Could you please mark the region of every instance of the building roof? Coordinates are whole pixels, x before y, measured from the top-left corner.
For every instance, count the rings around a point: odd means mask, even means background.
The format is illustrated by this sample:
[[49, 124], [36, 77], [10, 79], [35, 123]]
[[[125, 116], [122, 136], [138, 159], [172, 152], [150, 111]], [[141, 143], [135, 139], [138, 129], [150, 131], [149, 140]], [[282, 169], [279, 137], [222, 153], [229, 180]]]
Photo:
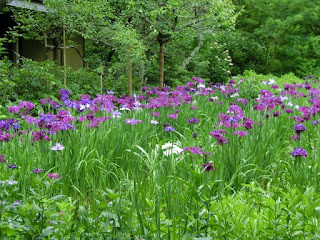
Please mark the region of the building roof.
[[7, 5], [15, 7], [30, 9], [39, 11], [43, 12], [47, 12], [47, 10], [45, 6], [43, 4], [43, 0], [33, 0], [29, 2], [22, 0], [12, 0], [8, 2]]

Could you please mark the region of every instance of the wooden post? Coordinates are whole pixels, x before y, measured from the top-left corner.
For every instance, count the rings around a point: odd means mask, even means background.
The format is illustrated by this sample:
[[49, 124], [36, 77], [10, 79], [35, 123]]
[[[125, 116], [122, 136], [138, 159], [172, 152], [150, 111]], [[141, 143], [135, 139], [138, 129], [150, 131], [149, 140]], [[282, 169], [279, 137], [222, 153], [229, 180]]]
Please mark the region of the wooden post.
[[63, 53], [64, 69], [64, 86], [66, 86], [67, 74], [67, 64], [66, 49], [66, 36], [65, 25], [63, 28]]
[[102, 96], [103, 90], [103, 66], [101, 61], [100, 66], [100, 82], [101, 94]]
[[164, 44], [163, 41], [160, 41], [160, 51], [159, 68], [159, 86], [160, 90], [163, 89], [164, 85], [164, 59], [163, 48]]
[[132, 63], [130, 55], [131, 51], [129, 51], [128, 64], [128, 93], [131, 98], [132, 96]]
[[17, 38], [17, 40], [14, 44], [14, 61], [16, 65], [17, 67], [19, 63], [20, 54], [19, 43], [19, 38]]

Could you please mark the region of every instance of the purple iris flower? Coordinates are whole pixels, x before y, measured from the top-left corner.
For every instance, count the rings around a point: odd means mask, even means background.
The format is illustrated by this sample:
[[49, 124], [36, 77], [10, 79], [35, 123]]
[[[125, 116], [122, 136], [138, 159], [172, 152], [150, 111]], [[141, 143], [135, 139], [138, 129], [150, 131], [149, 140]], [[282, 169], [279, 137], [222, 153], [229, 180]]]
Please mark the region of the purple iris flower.
[[205, 171], [210, 172], [210, 171], [214, 171], [214, 168], [212, 163], [211, 162], [209, 163], [203, 163], [202, 165]]
[[142, 121], [140, 120], [136, 120], [133, 118], [131, 119], [126, 119], [125, 122], [131, 125], [136, 125], [138, 123], [142, 123]]
[[0, 164], [2, 162], [6, 164], [7, 164], [7, 163], [3, 155], [0, 155]]
[[227, 132], [223, 129], [219, 130], [215, 130], [210, 132], [210, 135], [217, 140], [218, 145], [223, 145], [224, 143], [228, 143], [228, 139], [222, 135], [226, 133]]
[[191, 79], [198, 83], [204, 83], [204, 79], [196, 78], [198, 77], [194, 77]]
[[43, 172], [43, 170], [41, 169], [33, 169], [33, 173], [34, 173], [38, 174]]
[[308, 155], [307, 151], [304, 149], [300, 147], [298, 147], [294, 149], [290, 154], [294, 157], [299, 157], [299, 156], [303, 157], [307, 157]]
[[193, 124], [191, 123], [197, 124], [199, 121], [200, 120], [194, 117], [192, 119], [191, 117], [188, 121], [188, 124]]
[[177, 119], [178, 118], [178, 114], [177, 113], [173, 113], [173, 114], [168, 115], [168, 118]]
[[228, 121], [231, 122], [236, 123], [240, 120], [238, 118], [234, 117], [230, 117]]
[[20, 107], [18, 106], [10, 106], [9, 108], [8, 106], [8, 111], [12, 113], [19, 113], [20, 111]]
[[170, 125], [170, 126], [167, 127], [163, 130], [166, 132], [170, 131], [174, 132], [175, 131], [174, 127]]
[[204, 155], [208, 154], [200, 148], [202, 147], [196, 146], [194, 147], [185, 147], [181, 153], [188, 151], [191, 152], [191, 153], [196, 155], [197, 154], [206, 154]]
[[16, 169], [19, 168], [15, 165], [9, 165], [9, 168], [12, 169]]
[[158, 112], [152, 112], [152, 116], [153, 115], [157, 117], [160, 117], [160, 113]]
[[239, 135], [237, 136], [242, 137], [248, 134], [247, 133], [246, 131], [236, 131], [235, 130], [234, 135]]
[[302, 124], [296, 124], [293, 129], [294, 129], [297, 134], [299, 135], [306, 130], [305, 126]]
[[60, 173], [48, 173], [47, 176], [51, 179], [61, 179], [62, 177], [58, 174]]
[[21, 126], [15, 123], [13, 124], [12, 125], [12, 129], [17, 130], [21, 127]]

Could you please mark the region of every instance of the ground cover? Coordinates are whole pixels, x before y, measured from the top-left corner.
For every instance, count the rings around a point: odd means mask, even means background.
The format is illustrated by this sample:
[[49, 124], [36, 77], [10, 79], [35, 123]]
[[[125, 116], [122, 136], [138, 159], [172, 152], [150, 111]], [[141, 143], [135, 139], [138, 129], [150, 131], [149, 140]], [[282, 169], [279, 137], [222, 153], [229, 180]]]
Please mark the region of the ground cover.
[[194, 78], [189, 82], [174, 89], [166, 87], [161, 91], [157, 88], [143, 87], [140, 95], [116, 97], [113, 92], [93, 97], [84, 94], [80, 99], [72, 100], [72, 93], [62, 88], [60, 102], [47, 98], [35, 103], [24, 101], [8, 107], [8, 117], [0, 121], [0, 200], [0, 239], [316, 239], [320, 237], [318, 223], [320, 215], [319, 174], [320, 93], [318, 79], [311, 77], [284, 83], [282, 79], [254, 79], [250, 76], [234, 78], [225, 84], [205, 84], [202, 79]]

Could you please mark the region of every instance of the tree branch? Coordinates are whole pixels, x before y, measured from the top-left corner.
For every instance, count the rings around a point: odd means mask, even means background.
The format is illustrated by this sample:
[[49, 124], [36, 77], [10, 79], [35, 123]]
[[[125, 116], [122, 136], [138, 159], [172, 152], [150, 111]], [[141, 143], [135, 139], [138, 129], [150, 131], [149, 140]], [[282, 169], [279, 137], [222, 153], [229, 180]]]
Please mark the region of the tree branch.
[[197, 45], [192, 51], [189, 55], [183, 62], [180, 68], [184, 70], [191, 61], [192, 59], [199, 51], [204, 42], [203, 39], [203, 34], [199, 34], [199, 41]]

